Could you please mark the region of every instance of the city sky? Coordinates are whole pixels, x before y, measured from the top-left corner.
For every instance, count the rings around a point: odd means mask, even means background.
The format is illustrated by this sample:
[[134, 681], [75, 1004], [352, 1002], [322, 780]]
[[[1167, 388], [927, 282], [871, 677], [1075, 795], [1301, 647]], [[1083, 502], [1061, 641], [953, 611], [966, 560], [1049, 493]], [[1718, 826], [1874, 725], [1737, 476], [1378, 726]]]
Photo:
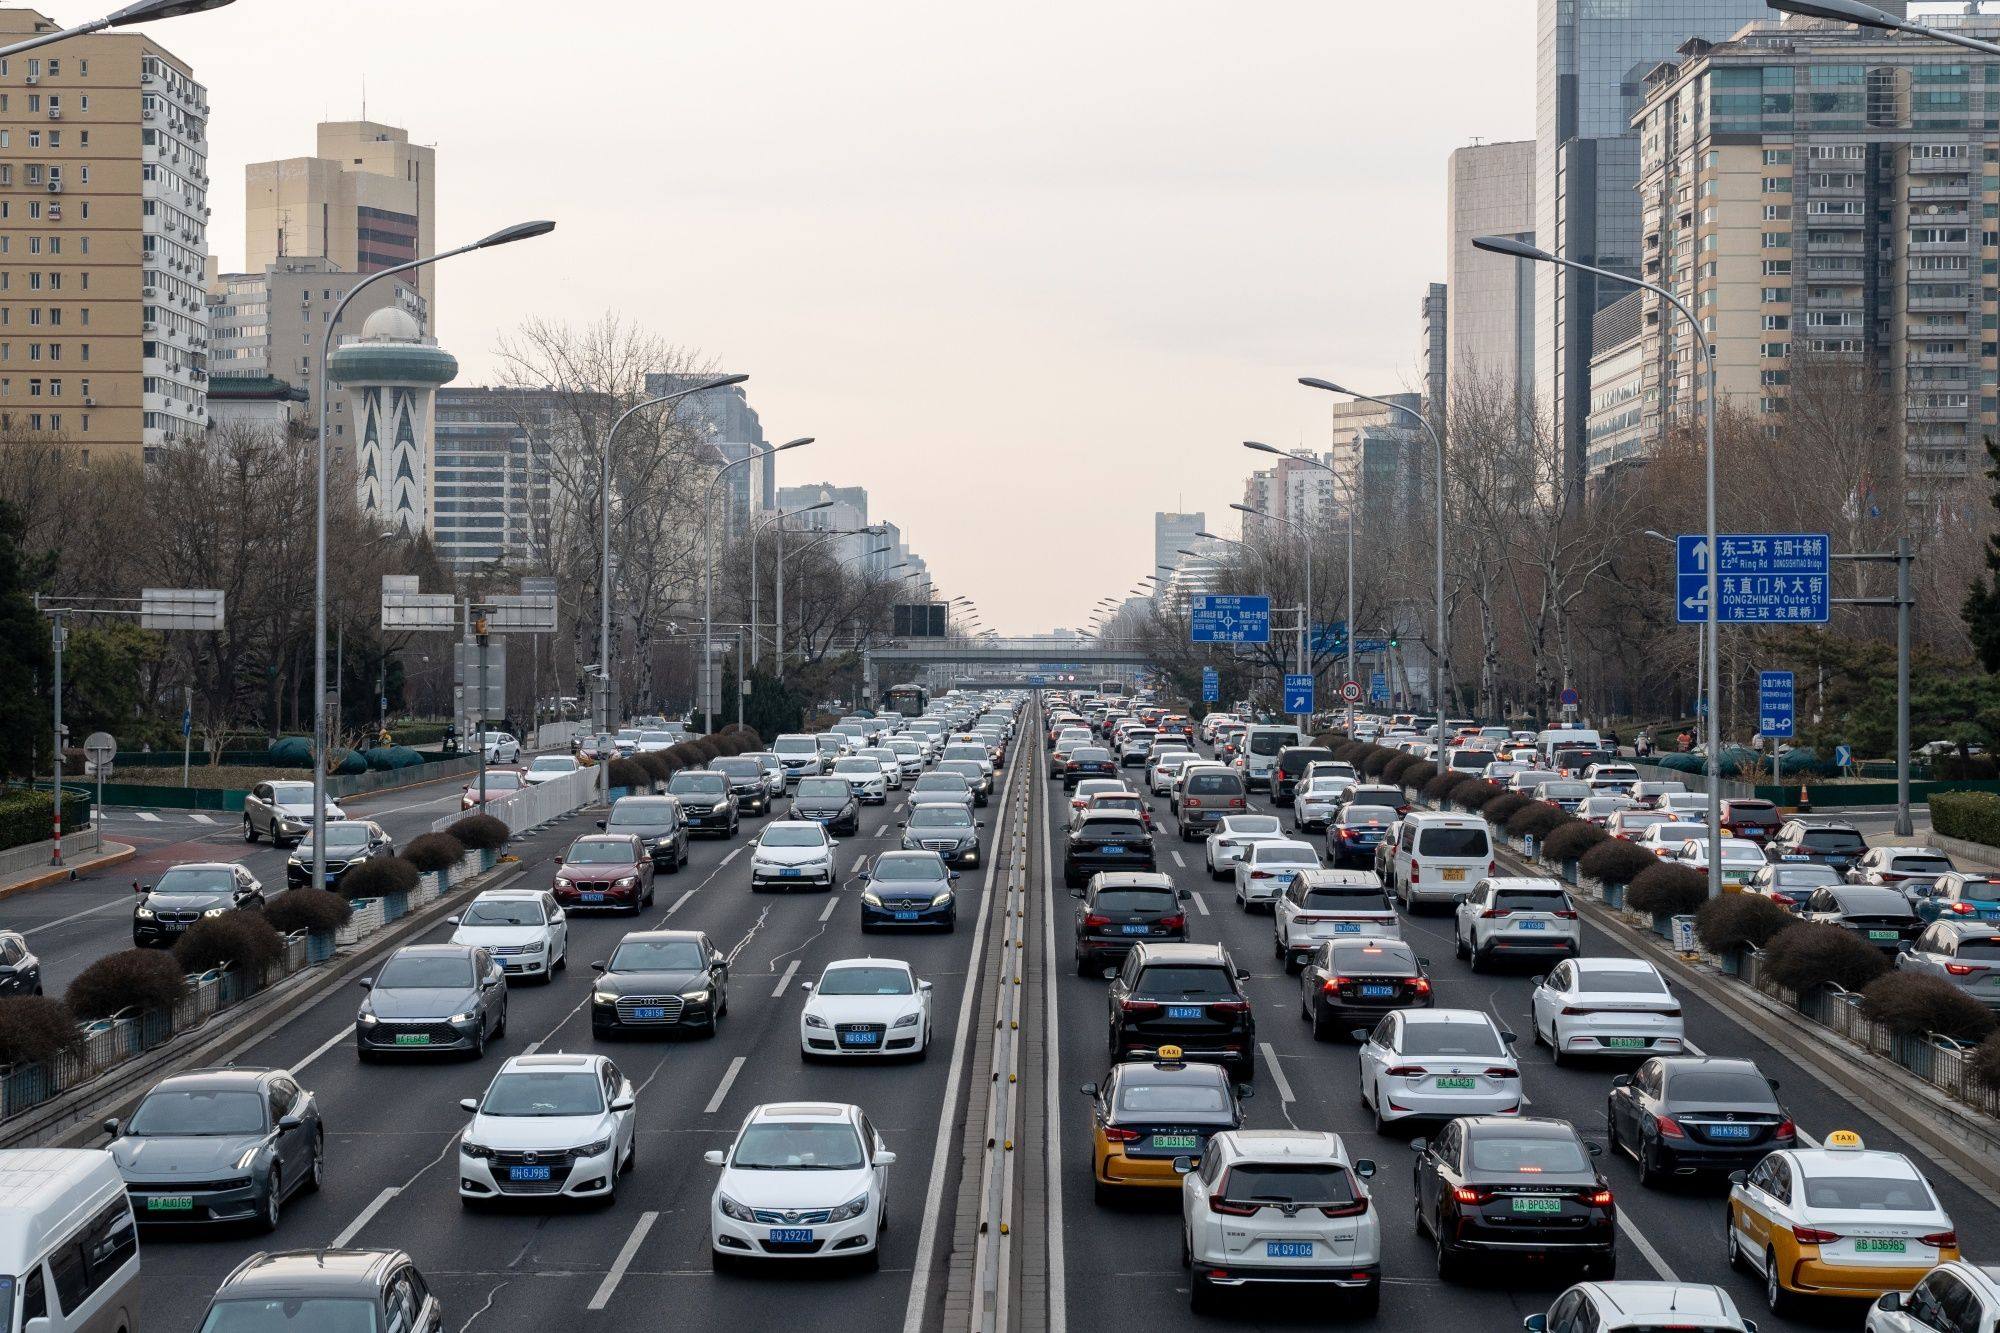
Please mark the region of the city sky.
[[585, 322], [609, 309], [739, 371], [772, 439], [811, 433], [820, 442], [786, 458], [779, 481], [866, 485], [874, 516], [898, 521], [947, 594], [966, 594], [1003, 634], [1075, 624], [1149, 570], [1155, 509], [1203, 509], [1223, 523], [1253, 461], [1240, 439], [1325, 448], [1328, 398], [1294, 386], [1297, 374], [1322, 374], [1377, 393], [1417, 387], [1421, 296], [1442, 275], [1446, 154], [1466, 142], [1533, 137], [1534, 18], [1530, 1], [1419, 7], [1279, 0], [1219, 7], [1176, 0], [989, 6], [748, 0], [720, 7], [603, 0], [556, 12], [521, 0], [245, 1], [154, 29], [211, 90], [211, 249], [226, 270], [243, 262], [243, 165], [313, 152], [313, 123], [361, 115], [394, 123], [438, 149], [440, 249], [523, 217], [556, 218], [554, 237], [449, 263], [439, 271], [440, 339], [463, 363], [460, 383], [491, 382], [495, 337], [531, 315]]

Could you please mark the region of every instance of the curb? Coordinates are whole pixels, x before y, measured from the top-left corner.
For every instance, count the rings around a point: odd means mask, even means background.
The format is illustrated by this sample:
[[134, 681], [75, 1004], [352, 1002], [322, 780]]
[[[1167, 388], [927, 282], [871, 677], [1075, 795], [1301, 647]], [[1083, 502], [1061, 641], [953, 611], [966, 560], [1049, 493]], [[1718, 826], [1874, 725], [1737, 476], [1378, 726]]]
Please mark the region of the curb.
[[135, 846], [117, 843], [101, 843], [100, 847], [112, 847], [120, 850], [94, 856], [87, 860], [51, 869], [30, 879], [0, 888], [0, 901], [18, 894], [68, 880], [75, 876], [121, 864], [134, 858], [138, 852]]

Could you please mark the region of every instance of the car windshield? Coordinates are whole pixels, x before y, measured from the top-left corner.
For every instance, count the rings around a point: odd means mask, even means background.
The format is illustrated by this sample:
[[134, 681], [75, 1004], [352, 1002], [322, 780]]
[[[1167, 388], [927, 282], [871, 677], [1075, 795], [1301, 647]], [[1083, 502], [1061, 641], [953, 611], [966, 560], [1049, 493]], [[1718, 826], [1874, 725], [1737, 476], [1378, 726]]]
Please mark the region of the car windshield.
[[735, 1148], [731, 1164], [737, 1169], [760, 1170], [856, 1170], [865, 1165], [860, 1138], [853, 1128], [845, 1123], [760, 1121], [746, 1127]]
[[774, 848], [788, 848], [823, 847], [826, 842], [824, 830], [816, 824], [808, 826], [778, 824], [767, 827], [759, 839], [759, 846]]
[[1116, 842], [1132, 840], [1143, 840], [1146, 836], [1139, 820], [1121, 816], [1092, 818], [1079, 829], [1077, 835], [1080, 839], [1103, 842]]
[[1295, 865], [1316, 867], [1318, 863], [1317, 853], [1310, 847], [1269, 843], [1263, 843], [1250, 848], [1249, 859], [1255, 865]]
[[473, 985], [473, 970], [471, 960], [465, 957], [445, 956], [405, 956], [394, 957], [383, 967], [374, 980], [374, 990], [417, 989], [467, 989]]
[[845, 777], [850, 776], [868, 778], [878, 778], [882, 776], [880, 764], [874, 760], [856, 757], [837, 760], [833, 770], [835, 774]]
[[1806, 887], [1824, 884], [1839, 884], [1843, 882], [1833, 868], [1820, 866], [1802, 867], [1775, 866], [1771, 868], [1771, 880], [1780, 887]]
[[1116, 1099], [1116, 1107], [1119, 1111], [1139, 1113], [1164, 1112], [1222, 1112], [1229, 1109], [1229, 1097], [1223, 1087], [1216, 1083], [1190, 1083], [1185, 1081], [1150, 1083], [1128, 1077], [1122, 1083]]
[[1563, 781], [1541, 783], [1540, 794], [1544, 800], [1569, 799], [1581, 799], [1589, 796], [1592, 790], [1587, 783]]
[[1941, 857], [1917, 856], [1898, 856], [1893, 859], [1892, 866], [1893, 872], [1906, 874], [1939, 875], [1951, 873], [1954, 867], [1948, 859]]
[[752, 779], [759, 777], [763, 771], [762, 765], [757, 761], [740, 757], [727, 757], [712, 761], [711, 768], [731, 778]]
[[1565, 892], [1559, 890], [1499, 889], [1494, 896], [1493, 907], [1520, 911], [1549, 912], [1569, 910], [1570, 905]]
[[1218, 965], [1178, 965], [1156, 964], [1143, 969], [1133, 992], [1136, 996], [1157, 999], [1221, 1000], [1235, 998], [1237, 993], [1234, 982], [1226, 968]]
[[476, 900], [466, 908], [459, 924], [466, 926], [537, 926], [545, 924], [543, 905], [538, 898]]
[[1474, 770], [1482, 770], [1488, 768], [1496, 758], [1491, 751], [1475, 750], [1462, 748], [1453, 752], [1449, 765], [1455, 769]]
[[1960, 900], [1975, 902], [1992, 903], [2000, 902], [2000, 881], [1966, 880], [1960, 883], [1956, 896]]
[[1334, 1164], [1284, 1163], [1240, 1163], [1229, 1167], [1222, 1192], [1230, 1202], [1252, 1203], [1335, 1205], [1352, 1203], [1356, 1198], [1350, 1174], [1342, 1167]]
[[1490, 849], [1487, 830], [1480, 826], [1465, 827], [1424, 827], [1419, 830], [1416, 849], [1420, 856], [1433, 857], [1488, 858]]
[[1654, 825], [1647, 830], [1647, 841], [1677, 844], [1687, 839], [1692, 835], [1699, 835], [1705, 832], [1701, 825], [1681, 823], [1663, 823]]
[[131, 1136], [217, 1136], [261, 1133], [265, 1127], [264, 1101], [260, 1092], [248, 1090], [196, 1089], [180, 1090], [162, 1089], [147, 1095], [123, 1131]]
[[[1338, 973], [1381, 974], [1415, 974], [1417, 970], [1416, 954], [1408, 946], [1391, 942], [1368, 943], [1348, 942], [1334, 945], [1330, 952], [1330, 962]], [[1381, 906], [1387, 910], [1386, 902]]]
[[827, 969], [815, 991], [820, 995], [857, 996], [900, 996], [915, 993], [910, 974], [902, 968], [878, 966], [853, 966]]
[[688, 773], [684, 772], [675, 775], [670, 781], [669, 792], [674, 795], [691, 794], [710, 796], [720, 796], [727, 793], [728, 785], [727, 775], [717, 772]]
[[581, 840], [573, 843], [565, 857], [566, 862], [579, 865], [633, 863], [636, 859], [629, 842], [622, 840], [605, 839], [601, 840]]
[[1343, 826], [1385, 825], [1394, 822], [1397, 816], [1393, 809], [1379, 806], [1359, 806], [1350, 804], [1341, 812], [1338, 822]]
[[1575, 989], [1580, 992], [1599, 993], [1662, 994], [1667, 992], [1666, 984], [1659, 974], [1649, 969], [1596, 969], [1577, 967]]
[[512, 1070], [497, 1076], [480, 1104], [480, 1113], [489, 1116], [537, 1118], [599, 1114], [604, 1110], [603, 1082], [595, 1070]]
[[234, 872], [227, 868], [193, 868], [181, 867], [164, 872], [154, 886], [154, 891], [163, 894], [230, 894], [235, 888]]
[[1223, 829], [1224, 834], [1237, 836], [1248, 835], [1279, 835], [1282, 831], [1278, 818], [1271, 816], [1232, 816], [1225, 819]]
[[845, 780], [819, 777], [802, 779], [797, 786], [796, 799], [833, 799], [845, 802], [851, 794]]
[[912, 790], [916, 793], [931, 793], [966, 794], [971, 790], [963, 775], [955, 773], [932, 773], [920, 778]]
[[567, 772], [578, 768], [576, 760], [569, 756], [542, 756], [534, 759], [530, 766], [532, 772]]
[[1856, 831], [1840, 829], [1808, 829], [1798, 840], [1798, 845], [1811, 851], [1828, 852], [1840, 852], [1866, 850], [1865, 839]]
[[941, 881], [947, 877], [947, 872], [941, 860], [933, 854], [927, 853], [922, 855], [904, 856], [883, 856], [878, 858], [871, 875], [874, 880], [896, 882]]
[[289, 1297], [268, 1299], [232, 1299], [215, 1302], [202, 1325], [200, 1333], [378, 1333], [377, 1308], [373, 1299], [312, 1297]]
[[1495, 1029], [1488, 1024], [1468, 1022], [1407, 1022], [1403, 1030], [1401, 1053], [1414, 1056], [1499, 1056], [1505, 1053], [1504, 1045]]
[[504, 770], [488, 770], [482, 779], [475, 776], [473, 781], [467, 784], [468, 788], [476, 789], [482, 780], [488, 790], [513, 790], [521, 785], [522, 779], [520, 774]]
[[303, 782], [280, 782], [271, 784], [271, 802], [280, 805], [311, 805], [313, 797], [313, 787], [311, 783]]
[[972, 815], [962, 807], [946, 805], [920, 807], [912, 811], [908, 822], [912, 829], [970, 829], [974, 823]]
[[1959, 940], [1956, 952], [1957, 957], [1986, 961], [2000, 959], [2000, 938], [1993, 937], [1979, 938], [1963, 938]]
[[1673, 1101], [1722, 1103], [1748, 1107], [1774, 1107], [1775, 1101], [1768, 1081], [1755, 1071], [1700, 1068], [1673, 1070], [1670, 1066], [1665, 1096]]
[[1483, 1174], [1517, 1174], [1574, 1173], [1588, 1171], [1589, 1160], [1581, 1144], [1572, 1136], [1559, 1137], [1546, 1135], [1524, 1136], [1477, 1135], [1470, 1142], [1470, 1166], [1472, 1171]]
[[675, 738], [673, 733], [654, 730], [649, 730], [641, 733], [640, 740], [645, 743], [651, 743], [672, 744]]
[[1258, 732], [1250, 738], [1250, 753], [1260, 756], [1276, 756], [1283, 748], [1296, 743], [1296, 736], [1280, 732]]
[[1847, 1212], [1928, 1212], [1938, 1207], [1926, 1183], [1916, 1177], [1881, 1177], [1807, 1176], [1805, 1180], [1805, 1197], [1808, 1207]]
[[811, 737], [781, 737], [774, 743], [774, 752], [783, 755], [809, 755], [818, 753], [818, 743]]
[[607, 972], [693, 971], [705, 966], [703, 947], [696, 940], [670, 940], [666, 941], [626, 941], [618, 945], [607, 965]]
[[607, 828], [628, 827], [652, 827], [670, 822], [675, 802], [666, 799], [648, 798], [623, 798], [614, 804], [607, 822]]

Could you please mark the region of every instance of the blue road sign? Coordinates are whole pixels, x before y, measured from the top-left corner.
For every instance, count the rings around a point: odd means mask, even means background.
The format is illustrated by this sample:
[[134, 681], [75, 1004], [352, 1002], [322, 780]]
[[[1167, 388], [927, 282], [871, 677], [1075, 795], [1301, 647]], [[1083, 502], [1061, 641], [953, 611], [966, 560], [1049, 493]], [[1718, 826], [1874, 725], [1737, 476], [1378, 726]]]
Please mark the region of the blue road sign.
[[1047, 684], [1047, 679], [1044, 675], [1036, 674], [1031, 674], [1028, 678], [1030, 686], [1040, 687]]
[[1347, 631], [1347, 623], [1344, 619], [1330, 624], [1316, 625], [1313, 632], [1310, 648], [1313, 652], [1325, 652], [1344, 651]]
[[1795, 733], [1795, 684], [1794, 673], [1787, 671], [1760, 671], [1759, 676], [1759, 734], [1768, 737], [1792, 737]]
[[185, 707], [184, 708], [181, 724], [182, 735], [186, 736], [191, 735], [191, 710]]
[[1214, 668], [1204, 668], [1202, 679], [1202, 701], [1207, 702], [1218, 702], [1220, 697], [1219, 674]]
[[1389, 646], [1389, 641], [1384, 638], [1357, 638], [1354, 642], [1354, 648], [1357, 654], [1376, 653], [1386, 651]]
[[1837, 766], [1844, 769], [1851, 765], [1853, 761], [1853, 752], [1850, 746], [1844, 745], [1836, 746], [1835, 757]]
[[1270, 599], [1265, 596], [1201, 594], [1191, 598], [1190, 633], [1192, 642], [1261, 644], [1270, 642]]
[[1369, 692], [1371, 700], [1381, 700], [1386, 701], [1389, 697], [1389, 692], [1386, 674], [1378, 671], [1372, 674]]
[[1315, 709], [1315, 695], [1314, 678], [1309, 673], [1285, 674], [1283, 685], [1283, 712], [1293, 714], [1311, 714]]
[[[1723, 623], [1826, 623], [1830, 616], [1830, 538], [1824, 533], [1726, 534], [1718, 537], [1715, 561], [1719, 600], [1716, 619]], [[1683, 533], [1677, 540], [1676, 617], [1680, 623], [1699, 623], [1707, 620], [1707, 582], [1710, 554], [1705, 536]]]

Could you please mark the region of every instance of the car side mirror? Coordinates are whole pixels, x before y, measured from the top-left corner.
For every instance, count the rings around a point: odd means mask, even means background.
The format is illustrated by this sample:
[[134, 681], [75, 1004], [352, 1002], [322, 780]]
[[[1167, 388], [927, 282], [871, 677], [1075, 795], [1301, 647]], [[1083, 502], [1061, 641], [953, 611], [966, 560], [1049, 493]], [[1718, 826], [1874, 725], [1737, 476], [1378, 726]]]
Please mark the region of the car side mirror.
[[1522, 1321], [1522, 1326], [1526, 1333], [1546, 1333], [1547, 1323], [1546, 1315], [1538, 1313], [1526, 1316]]
[[144, 895], [151, 891], [151, 885], [146, 885], [142, 886], [136, 879], [132, 884], [132, 889], [135, 894]]
[[1429, 1149], [1429, 1142], [1427, 1138], [1419, 1136], [1412, 1139], [1408, 1145], [1412, 1153], [1423, 1154]]
[[725, 1164], [726, 1156], [722, 1150], [709, 1150], [703, 1153], [703, 1160], [708, 1164], [714, 1166], [721, 1166]]
[[1180, 888], [1177, 892], [1177, 897], [1179, 901], [1191, 901], [1194, 896], [1192, 891]]
[[1350, 1035], [1355, 1041], [1365, 1044], [1368, 1040], [1370, 1035], [1368, 1030], [1364, 1028], [1350, 1029]]
[[1516, 1044], [1519, 1039], [1517, 1034], [1510, 1030], [1502, 1030], [1499, 1035], [1504, 1042], [1510, 1045]]
[[1101, 974], [1106, 981], [1115, 980], [1118, 974], [1118, 969], [1109, 967], [1103, 969]]
[[984, 820], [975, 820], [974, 822], [975, 828], [984, 828]]
[[809, 992], [815, 990], [815, 983], [810, 980], [806, 980], [799, 983], [799, 987], [802, 991]]
[[446, 923], [453, 926], [460, 925], [461, 917], [458, 915], [451, 915], [446, 917]]
[[477, 1099], [468, 1097], [460, 1100], [459, 1104], [462, 1110], [469, 1112], [476, 1113], [478, 1109], [478, 1103]]
[[593, 971], [601, 973], [607, 970], [607, 960], [593, 960], [590, 965]]
[[302, 1126], [305, 1122], [303, 1115], [295, 1112], [281, 1116], [277, 1122], [277, 1127], [281, 1129], [293, 1129]]
[[1082, 1084], [1078, 1090], [1084, 1095], [1094, 1098], [1099, 1095], [1100, 1088], [1096, 1082]]
[[595, 822], [595, 827], [600, 830], [604, 830], [607, 826], [607, 821], [601, 820]]
[[108, 1136], [116, 1137], [120, 1131], [121, 1122], [117, 1117], [112, 1117], [104, 1120], [101, 1126], [103, 1133]]
[[1747, 1172], [1738, 1170], [1729, 1174], [1728, 1179], [1731, 1184], [1735, 1186], [1743, 1186], [1747, 1184], [1748, 1176]]
[[1876, 1308], [1886, 1313], [1896, 1313], [1902, 1310], [1902, 1296], [1900, 1292], [1890, 1291], [1879, 1298], [1876, 1303]]
[[1235, 971], [1234, 975], [1237, 980], [1247, 980], [1250, 976], [1248, 969], [1238, 967]]
[[614, 1098], [610, 1104], [610, 1108], [613, 1112], [631, 1110], [635, 1105], [635, 1098], [628, 1094]]
[[504, 974], [489, 974], [482, 983], [482, 989], [494, 989], [502, 985], [504, 981]]
[[1775, 1079], [1767, 1079], [1768, 1085], [1774, 1093], [1778, 1091], [1780, 1087], [1779, 1081]]
[[1531, 986], [1539, 988], [1545, 984], [1547, 979], [1545, 974], [1537, 974], [1529, 978]]
[[1185, 1176], [1193, 1173], [1196, 1168], [1194, 1158], [1187, 1156], [1177, 1156], [1172, 1161], [1172, 1168], [1177, 1175]]
[[357, 983], [360, 988], [366, 990], [371, 990], [374, 983], [372, 978], [362, 978]]
[[887, 1167], [893, 1165], [897, 1160], [897, 1153], [887, 1150], [879, 1150], [873, 1155], [872, 1164], [876, 1167]]
[[1596, 1142], [1586, 1142], [1584, 1145], [1589, 1155], [1594, 1158], [1602, 1156], [1603, 1152], [1603, 1146]]
[[1632, 1079], [1630, 1075], [1624, 1074], [1618, 1074], [1612, 1079], [1611, 1085], [1614, 1089], [1627, 1087], [1632, 1084]]

